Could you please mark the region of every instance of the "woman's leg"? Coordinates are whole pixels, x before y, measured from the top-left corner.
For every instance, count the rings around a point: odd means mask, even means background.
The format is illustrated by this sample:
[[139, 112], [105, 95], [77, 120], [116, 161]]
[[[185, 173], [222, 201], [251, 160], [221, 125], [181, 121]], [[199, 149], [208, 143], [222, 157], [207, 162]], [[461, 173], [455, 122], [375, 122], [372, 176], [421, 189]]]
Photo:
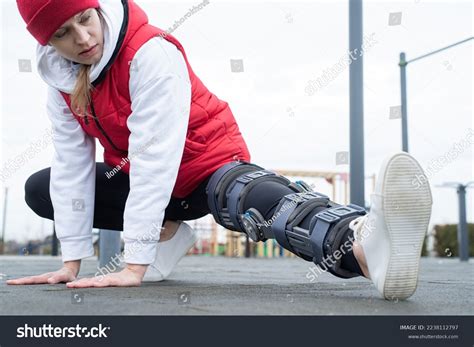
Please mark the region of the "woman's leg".
[[[104, 163], [96, 163], [96, 186], [94, 216], [93, 228], [116, 230], [123, 231], [123, 213], [129, 190], [129, 183], [128, 176], [124, 173], [120, 172], [108, 179], [105, 174], [112, 168]], [[25, 200], [28, 206], [39, 216], [47, 219], [54, 220], [54, 212], [49, 190], [50, 182], [50, 167], [37, 172], [29, 177], [25, 184]]]
[[[112, 168], [106, 164], [100, 162], [96, 164], [96, 186], [93, 228], [123, 231], [123, 217], [125, 206], [129, 191], [129, 175], [123, 172], [119, 172], [110, 178], [106, 177], [105, 173], [110, 171]], [[190, 220], [198, 218], [210, 213], [205, 199], [202, 198], [205, 193], [205, 187], [208, 181], [204, 181], [196, 190], [187, 197], [183, 199], [179, 199], [172, 197], [165, 211], [165, 216], [163, 224], [165, 228], [162, 233], [163, 241], [170, 238], [175, 233], [178, 223], [172, 221], [183, 220]], [[50, 181], [50, 167], [37, 172], [29, 177], [25, 184], [25, 200], [28, 206], [39, 216], [47, 219], [54, 220], [54, 212], [49, 191]]]
[[186, 197], [180, 199], [176, 198], [172, 198], [165, 212], [164, 222], [163, 229], [160, 236], [160, 242], [168, 240], [172, 238], [178, 229], [179, 225], [179, 221], [194, 220], [202, 217], [210, 213], [210, 212], [207, 202], [206, 191], [205, 191], [209, 178], [200, 183], [198, 187]]
[[[217, 222], [227, 228], [246, 233], [255, 241], [263, 241], [269, 238], [275, 238], [281, 246], [304, 259], [309, 261], [324, 260], [324, 256], [328, 255], [341, 246], [345, 245], [336, 261], [332, 260], [325, 265], [325, 269], [337, 276], [345, 278], [365, 275], [353, 253], [353, 231], [349, 226], [349, 222], [366, 213], [365, 209], [352, 205], [353, 209], [336, 204], [327, 197], [313, 191], [303, 183], [299, 185], [292, 182], [283, 176], [276, 174], [250, 163], [233, 162], [223, 166], [212, 175], [208, 188], [210, 196], [210, 208]], [[323, 230], [317, 234], [322, 235], [322, 239], [318, 241], [311, 233], [320, 215], [334, 209], [338, 209], [343, 212], [337, 223], [333, 223], [327, 230]], [[328, 239], [331, 250], [319, 256], [315, 252], [315, 245], [328, 250]]]
[[[105, 173], [110, 171], [111, 167], [104, 163], [96, 163], [96, 189], [93, 228], [123, 231], [123, 214], [129, 191], [129, 176], [123, 172], [119, 172], [111, 178], [107, 178]], [[204, 216], [211, 212], [206, 191], [209, 181], [213, 175], [211, 175], [206, 179], [188, 196], [181, 199], [171, 198], [166, 210], [163, 224], [165, 228], [162, 232], [162, 241], [166, 241], [173, 237], [178, 227], [177, 221], [193, 220]], [[264, 220], [270, 224], [278, 206], [284, 196], [295, 193], [296, 191], [278, 181], [263, 181], [255, 186], [247, 194], [243, 209], [245, 211], [251, 208], [258, 210], [262, 215]], [[30, 208], [41, 217], [54, 220], [54, 213], [49, 192], [50, 178], [50, 168], [46, 168], [30, 176], [25, 185], [25, 199]], [[363, 274], [350, 250], [341, 259], [342, 267], [358, 275]], [[299, 227], [309, 230], [311, 218], [319, 212], [323, 211], [326, 207], [316, 207], [300, 221]], [[344, 224], [344, 237], [343, 242], [350, 239], [352, 235], [351, 231], [347, 226], [350, 220], [346, 220]], [[230, 185], [234, 183], [232, 179], [226, 184]], [[250, 171], [256, 171], [253, 167]], [[229, 225], [219, 224], [229, 227]]]
[[[247, 233], [254, 241], [263, 241], [269, 238], [275, 238], [281, 246], [302, 258], [318, 265], [313, 274], [322, 273], [321, 267], [339, 277], [348, 278], [360, 275], [370, 278], [385, 299], [406, 299], [416, 291], [421, 251], [431, 215], [432, 198], [430, 188], [421, 166], [416, 159], [403, 151], [387, 157], [381, 165], [374, 191], [371, 196], [370, 214], [362, 207], [351, 204], [346, 206], [336, 204], [326, 196], [314, 191], [303, 182], [292, 182], [280, 175], [249, 163], [233, 162], [225, 165], [212, 175], [207, 188], [210, 208], [217, 222], [230, 229]], [[419, 184], [423, 175], [426, 184]]]
[[179, 227], [180, 223], [176, 221], [166, 220], [164, 224], [163, 223], [163, 228], [160, 233], [160, 235], [159, 242], [163, 242], [168, 240], [172, 238], [175, 234]]
[[196, 241], [196, 235], [190, 226], [185, 223], [176, 222], [180, 221], [197, 219], [206, 215], [210, 212], [207, 202], [206, 193], [206, 186], [209, 179], [206, 179], [191, 193], [187, 197], [180, 199], [171, 199], [171, 200], [165, 212], [165, 224], [160, 236], [160, 242], [157, 247], [157, 252], [155, 260], [148, 268], [143, 279], [144, 282], [156, 282], [161, 281], [171, 274], [173, 269], [182, 257], [186, 254]]

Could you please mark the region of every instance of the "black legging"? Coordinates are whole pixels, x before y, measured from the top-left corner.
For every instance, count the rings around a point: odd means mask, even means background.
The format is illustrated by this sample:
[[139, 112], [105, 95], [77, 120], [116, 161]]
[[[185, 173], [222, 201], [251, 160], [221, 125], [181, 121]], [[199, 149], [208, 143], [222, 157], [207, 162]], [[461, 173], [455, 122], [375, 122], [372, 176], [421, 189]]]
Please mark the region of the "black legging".
[[[100, 162], [96, 164], [96, 177], [95, 200], [93, 228], [123, 231], [123, 217], [126, 201], [130, 190], [129, 179], [129, 175], [120, 170], [113, 176], [107, 179], [106, 172], [110, 172], [113, 168], [104, 163]], [[186, 197], [181, 199], [172, 197], [166, 209], [163, 224], [167, 220], [193, 220], [204, 216], [211, 212], [207, 204], [207, 198], [205, 190], [210, 175], [190, 194]], [[25, 184], [25, 199], [27, 204], [36, 214], [47, 219], [54, 220], [53, 208], [49, 191], [50, 177], [50, 167], [37, 172], [29, 177]]]
[[[96, 165], [96, 183], [93, 228], [123, 231], [123, 217], [125, 206], [129, 191], [129, 175], [120, 171], [110, 178], [107, 178], [105, 173], [111, 171], [113, 168], [99, 161]], [[206, 187], [212, 173], [192, 192], [184, 198], [176, 198], [172, 197], [166, 209], [163, 224], [168, 220], [194, 220], [211, 213], [207, 201]], [[50, 167], [37, 172], [29, 177], [25, 184], [25, 199], [27, 204], [35, 213], [44, 218], [54, 220], [53, 208], [49, 192], [50, 180]], [[276, 208], [283, 196], [294, 193], [289, 187], [273, 182], [263, 182], [250, 191], [246, 199], [245, 210], [251, 207], [256, 208], [264, 216], [266, 220], [270, 220], [274, 214]], [[351, 251], [342, 257], [342, 267], [353, 271], [362, 274]], [[302, 221], [302, 226], [308, 228], [311, 217], [320, 210], [315, 210]]]

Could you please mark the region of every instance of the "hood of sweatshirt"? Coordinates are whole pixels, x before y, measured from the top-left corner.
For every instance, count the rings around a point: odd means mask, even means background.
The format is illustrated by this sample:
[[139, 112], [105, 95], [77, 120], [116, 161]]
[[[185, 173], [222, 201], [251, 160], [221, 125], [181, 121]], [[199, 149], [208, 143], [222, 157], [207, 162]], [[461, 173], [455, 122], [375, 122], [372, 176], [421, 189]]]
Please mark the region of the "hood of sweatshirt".
[[[108, 69], [115, 58], [117, 46], [120, 46], [121, 42], [120, 38], [127, 21], [123, 0], [99, 0], [100, 7], [99, 9], [104, 19], [101, 19], [102, 27], [104, 31], [104, 50], [100, 61], [92, 65], [90, 72], [90, 77], [91, 83], [99, 79]], [[50, 86], [69, 95], [73, 92], [77, 77], [80, 65], [62, 57], [57, 52], [55, 48], [51, 46], [43, 46], [38, 43], [36, 54], [37, 60], [37, 69], [42, 79]]]

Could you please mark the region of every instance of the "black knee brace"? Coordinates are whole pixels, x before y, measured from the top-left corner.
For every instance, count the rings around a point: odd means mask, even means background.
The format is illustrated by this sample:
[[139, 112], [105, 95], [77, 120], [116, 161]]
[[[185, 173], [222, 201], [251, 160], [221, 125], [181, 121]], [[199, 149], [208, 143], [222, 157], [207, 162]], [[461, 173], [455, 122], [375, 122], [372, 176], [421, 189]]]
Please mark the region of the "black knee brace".
[[[349, 278], [360, 274], [341, 268], [341, 257], [336, 257], [336, 261], [327, 262], [339, 249], [344, 240], [347, 240], [349, 230], [348, 225], [349, 221], [366, 213], [365, 209], [354, 205], [342, 206], [330, 201], [329, 197], [313, 191], [307, 184], [301, 181], [293, 182], [282, 176], [253, 164], [245, 162], [233, 162], [223, 166], [213, 174], [206, 188], [209, 206], [216, 222], [230, 230], [244, 232], [254, 241], [264, 241], [270, 238], [275, 238], [281, 246], [304, 259], [325, 267], [329, 271], [338, 277]], [[294, 192], [282, 196], [271, 218], [266, 221], [262, 212], [253, 207], [243, 208], [249, 205], [246, 201], [250, 191], [261, 183], [272, 181], [278, 183], [287, 188], [284, 192]]]
[[[339, 277], [348, 278], [360, 275], [360, 272], [350, 271], [341, 267], [343, 255], [352, 251], [352, 242], [345, 244], [351, 231], [348, 227], [349, 221], [367, 213], [364, 209], [353, 204], [345, 206], [334, 203], [325, 195], [315, 192], [305, 192], [288, 195], [283, 198], [275, 215], [275, 219], [272, 225], [272, 230], [277, 240], [281, 246], [304, 259], [313, 262], [326, 270]], [[309, 217], [309, 226], [307, 222]]]
[[244, 209], [247, 193], [259, 183], [271, 181], [284, 185], [294, 192], [301, 192], [305, 190], [307, 186], [291, 182], [286, 178], [273, 172], [266, 170], [256, 165], [245, 162], [232, 162], [225, 165], [215, 172], [210, 179], [206, 188], [206, 192], [208, 196], [208, 204], [215, 219], [219, 224], [231, 230], [247, 233], [253, 241], [264, 241], [269, 238], [273, 238], [273, 234], [270, 227], [261, 212], [254, 208]]

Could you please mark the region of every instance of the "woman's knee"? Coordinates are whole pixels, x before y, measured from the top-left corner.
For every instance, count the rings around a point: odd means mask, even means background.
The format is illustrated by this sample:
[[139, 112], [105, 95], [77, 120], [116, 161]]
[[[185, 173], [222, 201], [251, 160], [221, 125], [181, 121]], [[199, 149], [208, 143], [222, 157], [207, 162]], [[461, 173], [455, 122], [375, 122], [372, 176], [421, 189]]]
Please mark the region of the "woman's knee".
[[49, 192], [50, 176], [50, 167], [37, 172], [32, 175], [26, 180], [24, 190], [25, 188], [25, 201], [28, 206], [38, 215], [44, 218], [53, 219], [53, 209], [51, 201]]

